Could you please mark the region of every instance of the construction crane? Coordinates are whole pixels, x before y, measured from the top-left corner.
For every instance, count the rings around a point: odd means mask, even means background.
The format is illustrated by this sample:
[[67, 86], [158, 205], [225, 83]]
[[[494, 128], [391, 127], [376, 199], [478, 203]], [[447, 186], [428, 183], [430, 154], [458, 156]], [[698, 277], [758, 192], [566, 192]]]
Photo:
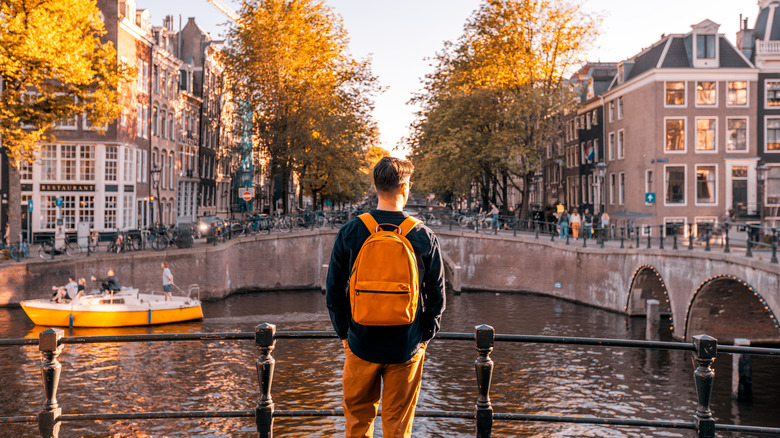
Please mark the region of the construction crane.
[[238, 23], [240, 16], [231, 8], [219, 0], [206, 0], [213, 6], [235, 23]]

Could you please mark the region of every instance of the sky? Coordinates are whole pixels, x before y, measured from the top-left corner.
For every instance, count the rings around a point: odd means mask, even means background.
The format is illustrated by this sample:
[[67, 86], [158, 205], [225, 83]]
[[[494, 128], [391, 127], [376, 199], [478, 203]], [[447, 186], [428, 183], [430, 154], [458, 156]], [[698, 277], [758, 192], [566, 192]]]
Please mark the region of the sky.
[[[376, 98], [374, 117], [379, 126], [381, 146], [396, 156], [403, 157], [407, 150], [397, 147], [408, 133], [416, 108], [407, 104], [412, 95], [422, 88], [422, 78], [433, 69], [428, 59], [442, 49], [445, 41], [455, 41], [461, 35], [465, 21], [480, 4], [479, 0], [325, 0], [343, 19], [345, 28], [350, 36], [350, 51], [358, 60], [371, 56], [373, 70], [387, 90]], [[659, 40], [662, 34], [688, 33], [693, 25], [708, 19], [721, 25], [719, 31], [735, 44], [741, 14], [748, 19], [748, 27], [753, 28], [759, 10], [757, 0], [652, 0], [643, 2], [631, 0], [582, 0], [583, 10], [601, 15], [603, 19], [595, 46], [588, 51], [587, 61], [615, 62], [630, 58]], [[216, 39], [225, 33], [227, 18], [205, 0], [137, 0], [137, 9], [150, 9], [152, 25], [161, 25], [165, 15], [173, 14], [177, 23], [180, 14], [185, 25], [188, 17], [195, 17], [198, 24]], [[223, 0], [227, 4], [237, 9], [239, 3], [232, 0]]]

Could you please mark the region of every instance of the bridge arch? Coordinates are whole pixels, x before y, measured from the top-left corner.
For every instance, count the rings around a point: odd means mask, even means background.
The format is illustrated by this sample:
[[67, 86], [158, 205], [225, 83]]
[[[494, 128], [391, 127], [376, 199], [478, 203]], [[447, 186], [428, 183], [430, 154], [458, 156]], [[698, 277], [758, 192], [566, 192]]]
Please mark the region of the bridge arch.
[[780, 326], [774, 313], [762, 295], [752, 286], [737, 276], [729, 275], [718, 275], [702, 282], [692, 296], [689, 302], [684, 324], [685, 329], [683, 339], [688, 339], [692, 336], [705, 333], [718, 339], [720, 343], [732, 344], [735, 338], [747, 338], [753, 343], [775, 342], [780, 341]]
[[658, 300], [660, 304], [660, 314], [669, 316], [674, 327], [674, 320], [667, 287], [662, 277], [658, 271], [654, 266], [645, 264], [637, 268], [633, 274], [627, 294], [624, 310], [629, 316], [638, 316], [646, 314], [646, 301], [652, 299]]

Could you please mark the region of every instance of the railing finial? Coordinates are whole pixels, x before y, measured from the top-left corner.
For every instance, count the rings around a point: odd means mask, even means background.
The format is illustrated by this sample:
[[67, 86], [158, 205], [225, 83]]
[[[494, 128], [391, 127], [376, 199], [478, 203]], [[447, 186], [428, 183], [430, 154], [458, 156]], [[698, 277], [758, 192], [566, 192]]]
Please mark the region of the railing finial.
[[38, 416], [39, 430], [43, 438], [57, 438], [59, 435], [60, 424], [59, 417], [61, 413], [61, 409], [58, 404], [57, 397], [57, 392], [61, 370], [61, 364], [57, 358], [63, 349], [59, 342], [64, 335], [64, 330], [51, 328], [40, 333], [39, 338], [39, 350], [41, 351], [43, 358], [41, 366], [41, 371], [44, 387], [45, 396], [44, 407]]
[[276, 327], [274, 324], [264, 323], [255, 327], [255, 341], [260, 353], [256, 365], [260, 394], [255, 414], [259, 437], [264, 438], [273, 438], [273, 415], [275, 407], [271, 395], [271, 389], [275, 365], [275, 361], [271, 354], [275, 347], [275, 339]]

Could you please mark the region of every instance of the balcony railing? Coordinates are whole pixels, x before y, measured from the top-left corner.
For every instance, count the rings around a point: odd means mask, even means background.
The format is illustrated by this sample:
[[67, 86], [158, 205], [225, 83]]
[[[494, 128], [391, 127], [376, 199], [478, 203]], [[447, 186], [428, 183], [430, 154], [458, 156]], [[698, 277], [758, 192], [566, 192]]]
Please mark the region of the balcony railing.
[[[476, 343], [476, 390], [475, 409], [468, 411], [440, 411], [418, 410], [416, 415], [421, 417], [470, 419], [476, 423], [476, 437], [486, 438], [491, 436], [494, 421], [521, 421], [650, 427], [666, 429], [686, 429], [694, 431], [697, 438], [714, 438], [717, 431], [723, 431], [780, 435], [780, 428], [716, 423], [710, 408], [710, 403], [715, 375], [713, 366], [717, 353], [780, 356], [780, 349], [719, 345], [716, 339], [706, 335], [693, 336], [693, 342], [686, 343], [615, 339], [496, 334], [492, 326], [478, 325], [473, 333], [440, 333], [435, 339], [453, 341], [470, 341]], [[62, 329], [49, 329], [40, 333], [39, 339], [0, 339], [0, 347], [15, 345], [37, 345], [42, 355], [41, 368], [45, 399], [38, 416], [26, 415], [0, 418], [0, 423], [37, 423], [42, 436], [48, 438], [56, 438], [63, 423], [80, 420], [102, 421], [132, 419], [254, 418], [259, 437], [273, 437], [273, 418], [286, 417], [320, 417], [344, 416], [341, 409], [276, 410], [271, 391], [276, 363], [272, 355], [278, 339], [337, 339], [335, 332], [320, 331], [276, 332], [276, 325], [265, 323], [255, 327], [255, 332], [229, 333], [203, 333], [65, 337]], [[697, 405], [691, 421], [659, 419], [611, 418], [495, 412], [489, 394], [495, 364], [490, 356], [497, 342], [510, 343], [533, 343], [688, 351], [692, 352], [696, 368], [693, 374], [697, 396]], [[58, 402], [58, 388], [62, 367], [58, 358], [66, 344], [116, 343], [202, 341], [214, 341], [219, 340], [254, 340], [259, 352], [256, 367], [260, 393], [254, 410], [187, 411], [91, 413], [63, 414]]]
[[757, 45], [757, 51], [756, 53], [760, 55], [764, 54], [769, 55], [780, 55], [780, 41], [756, 41]]

